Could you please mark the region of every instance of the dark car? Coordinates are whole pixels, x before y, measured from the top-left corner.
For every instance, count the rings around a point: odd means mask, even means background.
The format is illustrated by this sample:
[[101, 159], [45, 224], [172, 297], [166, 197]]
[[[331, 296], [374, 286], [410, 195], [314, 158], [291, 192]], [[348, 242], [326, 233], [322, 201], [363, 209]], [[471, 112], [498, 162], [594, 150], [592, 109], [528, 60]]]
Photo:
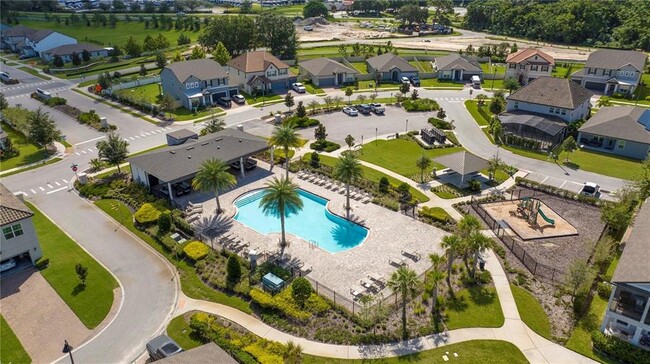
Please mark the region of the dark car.
[[232, 102], [230, 97], [220, 97], [217, 99], [217, 103], [222, 106], [228, 108], [230, 108]]
[[356, 105], [356, 108], [360, 113], [368, 115], [371, 111], [371, 109], [370, 105], [366, 104], [359, 104], [361, 105]]
[[415, 87], [419, 87], [420, 85], [420, 81], [418, 77], [416, 76], [413, 76], [409, 77], [409, 79], [410, 83]]
[[153, 362], [154, 361], [172, 356], [179, 353], [183, 351], [183, 350], [176, 342], [166, 335], [160, 335], [147, 343], [146, 348]]

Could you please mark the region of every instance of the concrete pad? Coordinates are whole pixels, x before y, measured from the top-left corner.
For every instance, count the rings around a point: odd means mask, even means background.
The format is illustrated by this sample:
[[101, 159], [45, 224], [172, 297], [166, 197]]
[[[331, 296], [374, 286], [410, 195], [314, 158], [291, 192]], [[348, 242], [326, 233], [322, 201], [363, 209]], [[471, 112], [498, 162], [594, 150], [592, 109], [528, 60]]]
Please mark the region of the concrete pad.
[[553, 177], [548, 177], [544, 182], [544, 184], [558, 188], [560, 188], [566, 182], [565, 180]]
[[525, 178], [532, 181], [536, 182], [541, 183], [547, 178], [547, 176], [537, 173], [529, 173]]
[[581, 184], [573, 182], [569, 182], [567, 181], [562, 188], [565, 190], [569, 191], [576, 194], [580, 192], [584, 186], [584, 184]]

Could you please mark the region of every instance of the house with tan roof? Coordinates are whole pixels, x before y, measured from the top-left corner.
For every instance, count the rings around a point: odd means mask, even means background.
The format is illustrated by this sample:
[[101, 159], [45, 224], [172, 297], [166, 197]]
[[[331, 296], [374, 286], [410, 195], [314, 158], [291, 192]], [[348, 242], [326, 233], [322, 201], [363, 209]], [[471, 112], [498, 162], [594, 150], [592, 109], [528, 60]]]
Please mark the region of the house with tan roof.
[[390, 81], [399, 82], [402, 77], [418, 77], [418, 70], [405, 60], [392, 53], [384, 53], [384, 54], [368, 58], [366, 61], [368, 73], [377, 76], [378, 73], [381, 81]]
[[578, 142], [584, 148], [641, 160], [646, 159], [650, 150], [650, 110], [645, 108], [633, 106], [613, 106], [602, 108], [579, 129]]
[[506, 61], [507, 66], [505, 76], [506, 79], [513, 78], [517, 79], [520, 84], [525, 85], [537, 78], [543, 76], [550, 76], [555, 63], [553, 57], [535, 48], [526, 48], [510, 54], [507, 56]]
[[247, 52], [233, 59], [227, 63], [227, 70], [229, 73], [231, 84], [236, 86], [241, 90], [252, 95], [256, 89], [260, 93], [281, 93], [285, 92], [290, 88], [291, 84], [296, 82], [297, 78], [289, 69], [288, 65], [271, 54], [265, 51], [254, 51]]
[[646, 65], [647, 57], [645, 53], [634, 51], [606, 49], [600, 49], [590, 54], [584, 68], [576, 72], [571, 75], [571, 80], [578, 83], [585, 88], [602, 92], [606, 95], [617, 93], [627, 94], [631, 94], [635, 91], [639, 84]]
[[299, 63], [300, 71], [300, 76], [304, 78], [310, 79], [313, 85], [319, 87], [332, 87], [348, 83], [352, 83], [355, 81], [358, 71], [332, 59], [322, 57], [305, 61]]
[[438, 57], [435, 58], [434, 68], [438, 79], [442, 80], [463, 81], [468, 81], [472, 79], [472, 76], [477, 76], [481, 79], [483, 79], [483, 72], [479, 64], [476, 59], [470, 56], [461, 55], [455, 53]]
[[38, 259], [42, 257], [42, 251], [34, 227], [32, 219], [34, 214], [28, 206], [8, 189], [4, 185], [0, 184], [0, 228], [3, 232], [0, 236], [0, 263], [6, 263], [12, 260], [17, 266], [34, 264]]

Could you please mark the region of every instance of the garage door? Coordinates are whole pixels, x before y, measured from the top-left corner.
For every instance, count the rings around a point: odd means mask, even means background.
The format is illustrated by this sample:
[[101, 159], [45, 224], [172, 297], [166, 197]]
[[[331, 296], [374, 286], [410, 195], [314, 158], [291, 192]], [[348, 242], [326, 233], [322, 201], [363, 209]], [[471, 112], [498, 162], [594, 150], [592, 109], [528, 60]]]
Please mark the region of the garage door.
[[226, 92], [223, 92], [219, 93], [215, 93], [211, 95], [212, 97], [212, 101], [213, 103], [217, 103], [217, 100], [222, 97], [226, 97], [227, 96]]
[[287, 90], [287, 88], [285, 82], [278, 82], [276, 83], [272, 83], [271, 86], [271, 90], [274, 92], [282, 92]]
[[319, 87], [331, 87], [335, 85], [335, 81], [334, 77], [329, 77], [331, 78], [320, 78], [319, 81]]
[[604, 83], [590, 82], [586, 82], [585, 84], [585, 88], [595, 90], [599, 90], [603, 91], [605, 89], [605, 85]]

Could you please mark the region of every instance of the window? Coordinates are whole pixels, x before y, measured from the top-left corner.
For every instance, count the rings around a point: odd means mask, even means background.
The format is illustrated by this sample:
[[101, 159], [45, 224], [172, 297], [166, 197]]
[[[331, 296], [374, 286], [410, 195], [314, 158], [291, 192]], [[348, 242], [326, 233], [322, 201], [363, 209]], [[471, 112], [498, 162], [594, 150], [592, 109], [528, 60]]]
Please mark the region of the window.
[[531, 65], [531, 71], [536, 71], [538, 70], [538, 66], [536, 65]]
[[6, 240], [22, 235], [23, 235], [22, 225], [18, 224], [14, 224], [16, 225], [9, 226], [2, 229], [2, 232]]
[[595, 73], [595, 69], [589, 68], [588, 69], [588, 75], [594, 75]]
[[554, 113], [554, 108], [552, 107], [549, 108], [549, 113]]
[[618, 143], [618, 149], [624, 149], [625, 147], [625, 141], [623, 140], [619, 140]]
[[508, 66], [510, 69], [516, 69], [517, 65], [514, 63], [509, 63]]
[[518, 109], [518, 105], [519, 107], [518, 102], [519, 101], [515, 101], [514, 104], [514, 108], [517, 109]]
[[547, 65], [545, 65], [541, 67], [541, 71], [544, 72], [548, 72], [549, 68]]
[[561, 110], [561, 115], [566, 115], [566, 110], [564, 109]]
[[269, 77], [273, 77], [277, 75], [277, 71], [275, 70], [271, 70], [267, 71], [267, 76]]
[[186, 83], [188, 84], [185, 84], [186, 89], [190, 89], [191, 88], [191, 84], [190, 83]]
[[287, 69], [280, 69], [279, 72], [280, 75], [286, 75], [287, 73]]
[[604, 76], [611, 76], [611, 70], [604, 70], [603, 73]]
[[555, 114], [560, 114], [560, 109], [558, 108], [555, 109]]
[[199, 82], [194, 82], [194, 88], [199, 88]]

